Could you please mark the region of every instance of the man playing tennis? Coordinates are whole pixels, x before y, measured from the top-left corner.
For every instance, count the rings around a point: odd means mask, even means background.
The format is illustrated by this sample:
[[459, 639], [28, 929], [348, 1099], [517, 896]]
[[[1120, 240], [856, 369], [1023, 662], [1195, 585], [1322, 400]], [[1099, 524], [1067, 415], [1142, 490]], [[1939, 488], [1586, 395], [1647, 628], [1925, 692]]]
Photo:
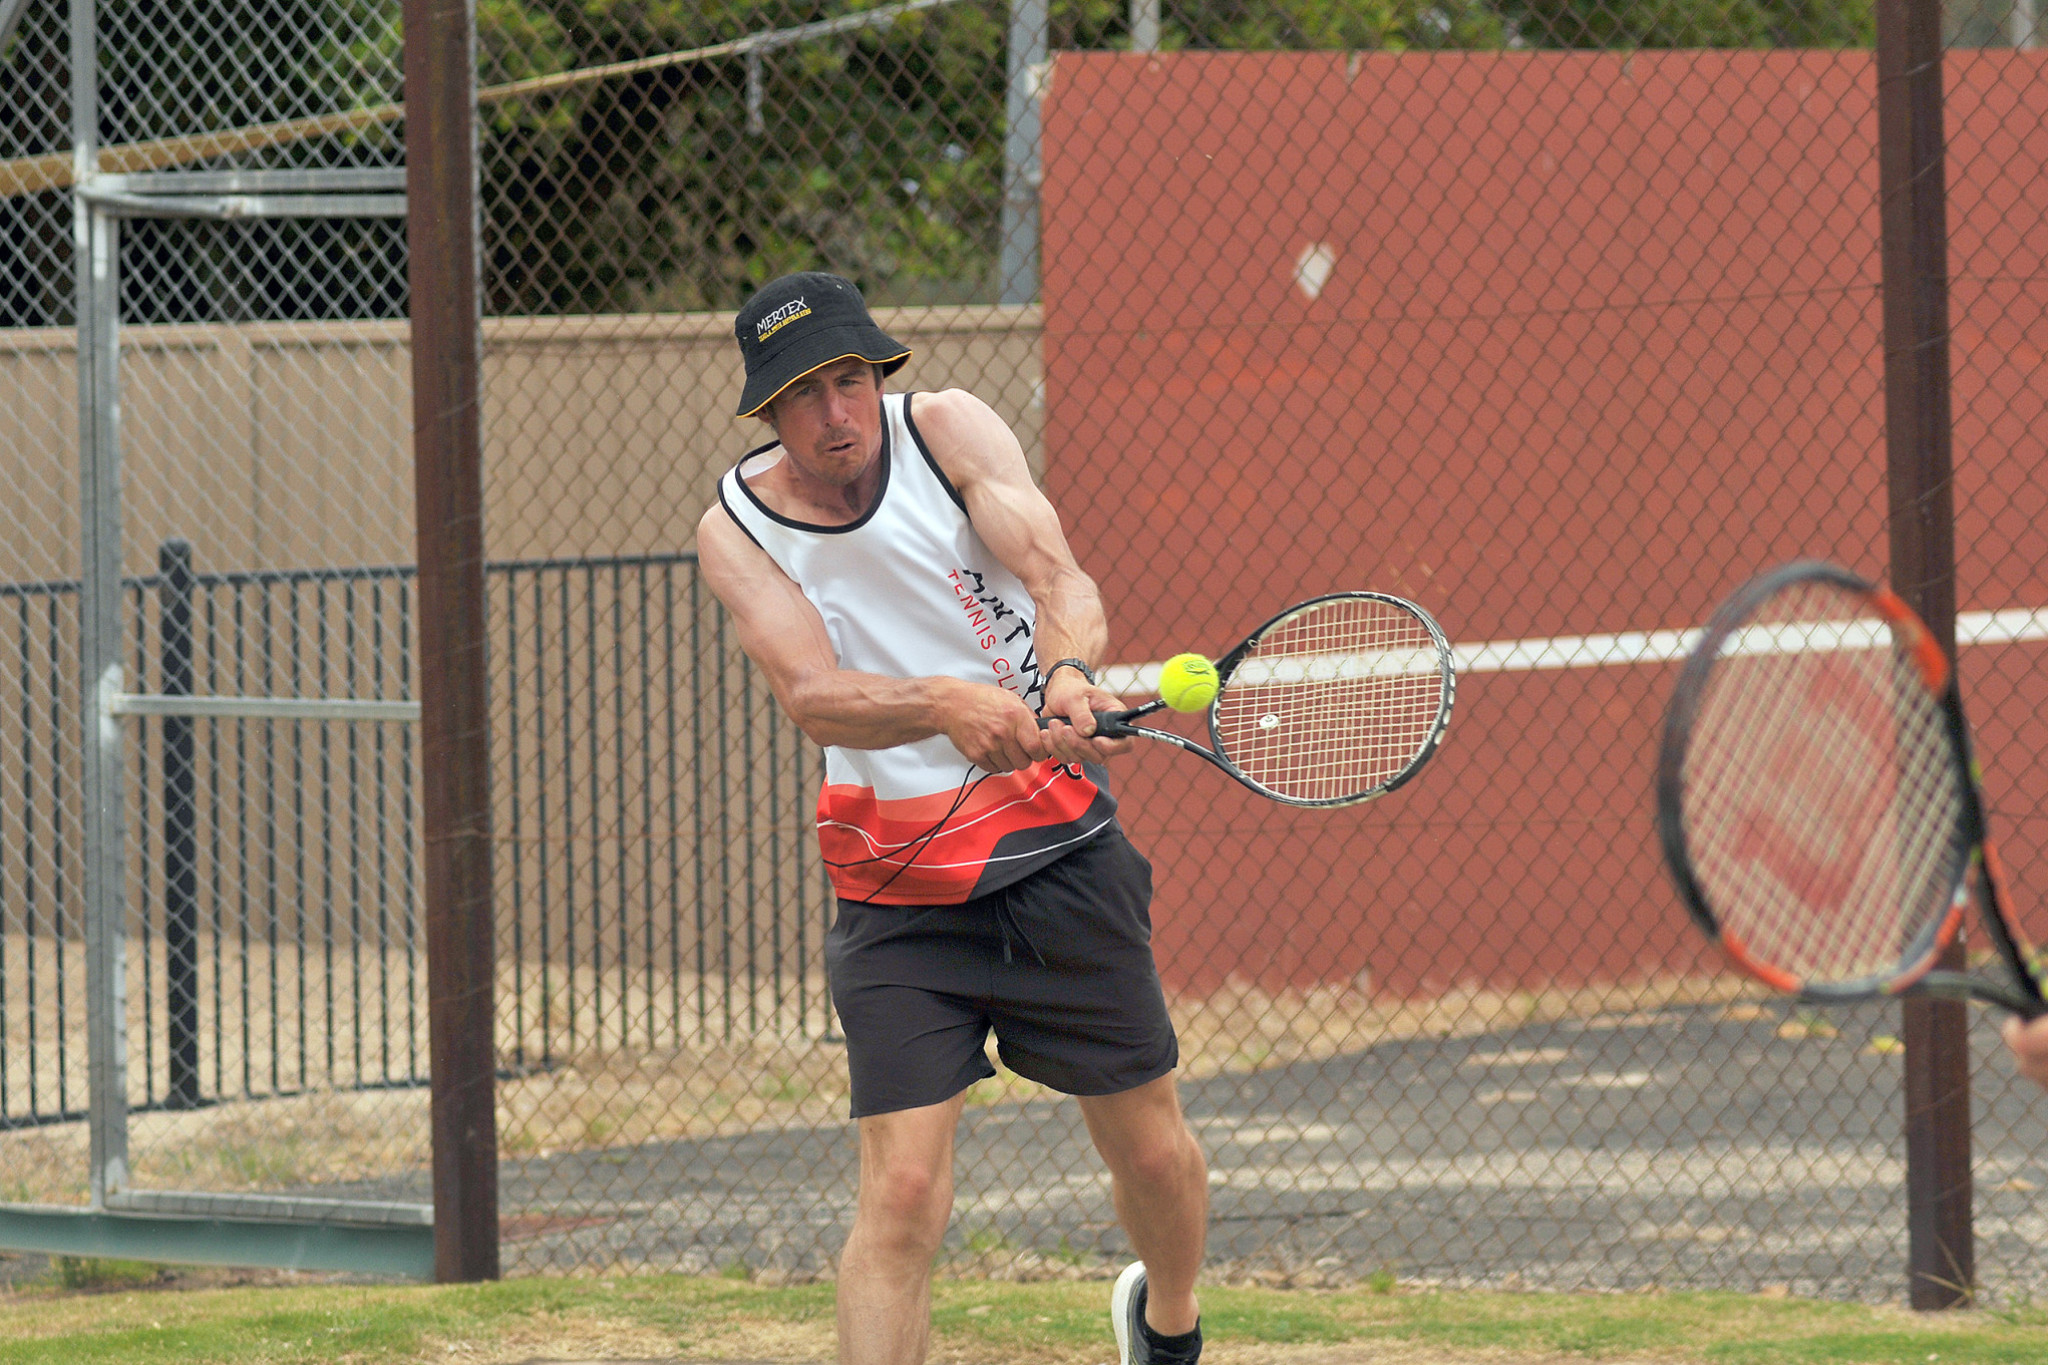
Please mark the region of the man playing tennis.
[[1203, 1252], [1207, 1207], [1205, 1161], [1181, 1114], [1172, 1073], [1179, 1055], [1150, 948], [1150, 866], [1121, 835], [1100, 764], [1130, 744], [1093, 738], [1092, 712], [1121, 704], [1093, 680], [1106, 651], [1106, 622], [1094, 582], [1080, 569], [1012, 431], [984, 402], [962, 391], [885, 395], [882, 382], [910, 353], [876, 326], [851, 281], [805, 272], [767, 284], [740, 310], [735, 325], [746, 373], [738, 415], [762, 417], [776, 436], [729, 470], [697, 531], [701, 569], [787, 714], [827, 752], [818, 834], [840, 907], [825, 946], [831, 991], [846, 1037], [861, 1160], [856, 1216], [839, 1268], [837, 1312], [842, 1362], [898, 1365], [926, 1358], [931, 1271], [951, 1214], [953, 1144], [967, 1086], [994, 1073], [983, 1049], [992, 1028], [1004, 1063], [1019, 1074], [1074, 1096], [1109, 1171], [1117, 1214], [1140, 1258], [1116, 1281], [1111, 1310], [1122, 1362], [1194, 1362], [1201, 1347], [1194, 1284]]

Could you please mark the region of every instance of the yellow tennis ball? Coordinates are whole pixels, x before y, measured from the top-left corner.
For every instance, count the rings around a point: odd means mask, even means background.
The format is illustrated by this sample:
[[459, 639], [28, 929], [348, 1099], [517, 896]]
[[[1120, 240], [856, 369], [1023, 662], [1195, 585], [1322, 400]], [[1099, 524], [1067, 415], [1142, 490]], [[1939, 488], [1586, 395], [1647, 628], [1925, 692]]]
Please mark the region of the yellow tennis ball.
[[1161, 669], [1159, 695], [1171, 709], [1184, 712], [1205, 710], [1214, 700], [1220, 686], [1214, 665], [1205, 657], [1192, 653], [1183, 653], [1166, 660]]

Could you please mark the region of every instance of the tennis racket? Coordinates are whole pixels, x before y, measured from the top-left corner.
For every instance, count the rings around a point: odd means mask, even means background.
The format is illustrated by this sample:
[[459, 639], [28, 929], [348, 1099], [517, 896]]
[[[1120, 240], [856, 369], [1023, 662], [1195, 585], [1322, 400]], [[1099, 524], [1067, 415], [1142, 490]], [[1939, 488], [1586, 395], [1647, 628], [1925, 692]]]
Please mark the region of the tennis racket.
[[[1785, 565], [1747, 582], [1716, 610], [1681, 672], [1667, 718], [1656, 775], [1657, 823], [1665, 857], [1690, 915], [1738, 967], [1775, 989], [1824, 1003], [1913, 994], [1981, 999], [2030, 1018], [2048, 1010], [2019, 942], [1995, 849], [1990, 845], [1954, 669], [1924, 624], [1898, 596], [1834, 565], [1809, 561]], [[1983, 922], [2007, 980], [1933, 968], [1962, 932], [1974, 872]]]
[[1165, 708], [1163, 699], [1119, 712], [1095, 713], [1099, 737], [1139, 737], [1164, 742], [1200, 757], [1263, 796], [1297, 807], [1338, 807], [1372, 799], [1404, 785], [1432, 757], [1447, 726], [1454, 701], [1455, 673], [1452, 652], [1438, 624], [1420, 606], [1397, 597], [1367, 592], [1329, 594], [1292, 606], [1267, 621], [1216, 662], [1219, 689], [1206, 713], [1212, 748], [1171, 732], [1131, 723]]

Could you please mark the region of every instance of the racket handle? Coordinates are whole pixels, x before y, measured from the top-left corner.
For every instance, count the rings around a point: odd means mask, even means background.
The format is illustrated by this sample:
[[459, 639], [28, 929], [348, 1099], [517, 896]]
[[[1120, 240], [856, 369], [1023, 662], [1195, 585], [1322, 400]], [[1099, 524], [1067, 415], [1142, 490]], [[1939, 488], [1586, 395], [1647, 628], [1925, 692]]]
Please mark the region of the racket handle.
[[[1120, 712], [1098, 712], [1093, 713], [1097, 729], [1095, 737], [1111, 739], [1136, 736], [1140, 731], [1125, 723], [1135, 713], [1130, 711]], [[1039, 729], [1048, 729], [1054, 718], [1041, 716], [1038, 720]]]

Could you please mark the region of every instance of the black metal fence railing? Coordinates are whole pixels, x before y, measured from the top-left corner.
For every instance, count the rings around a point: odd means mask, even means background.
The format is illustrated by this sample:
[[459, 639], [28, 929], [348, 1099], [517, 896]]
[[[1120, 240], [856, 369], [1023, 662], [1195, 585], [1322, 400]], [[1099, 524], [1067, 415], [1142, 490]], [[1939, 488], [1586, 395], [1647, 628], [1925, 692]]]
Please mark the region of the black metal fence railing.
[[77, 917], [76, 845], [66, 833], [76, 828], [79, 773], [72, 715], [76, 705], [76, 579], [0, 585], [0, 629], [7, 633], [7, 665], [0, 673], [0, 1128], [84, 1117], [86, 1100], [82, 928]]
[[[774, 1036], [828, 1037], [832, 1027], [819, 958], [830, 893], [803, 836], [818, 774], [801, 736], [763, 706], [767, 692], [697, 580], [694, 555], [525, 561], [490, 564], [502, 1064], [520, 1071], [586, 1053]], [[170, 715], [136, 720], [128, 776], [130, 1105], [138, 1109], [187, 1110], [224, 1100], [426, 1084], [425, 941], [418, 909], [417, 741], [406, 723]], [[81, 1118], [86, 1045], [80, 881], [67, 861], [78, 823], [76, 581], [0, 586], [7, 603], [0, 768], [0, 1128]], [[413, 569], [409, 566], [209, 573], [195, 570], [191, 546], [175, 539], [162, 545], [158, 573], [124, 582], [131, 689], [171, 696], [410, 700], [415, 694]]]
[[[323, 1087], [424, 1083], [423, 943], [414, 909], [417, 878], [412, 815], [416, 741], [406, 725], [165, 716], [143, 727], [132, 750], [132, 966], [140, 1010], [131, 1009], [131, 1090], [140, 1107], [190, 1108], [215, 1098], [279, 1095]], [[407, 699], [411, 691], [412, 568], [396, 566], [203, 574], [194, 571], [190, 546], [174, 539], [160, 549], [159, 574], [125, 584], [132, 668], [142, 690], [169, 695]]]
[[822, 936], [832, 902], [808, 832], [819, 773], [816, 753], [768, 702], [768, 690], [698, 579], [695, 555], [503, 562], [489, 567], [494, 657], [494, 749], [498, 756], [499, 1032], [505, 1062], [516, 1068], [553, 1065], [569, 1056], [773, 1035], [826, 1036], [834, 1026], [822, 983]]

